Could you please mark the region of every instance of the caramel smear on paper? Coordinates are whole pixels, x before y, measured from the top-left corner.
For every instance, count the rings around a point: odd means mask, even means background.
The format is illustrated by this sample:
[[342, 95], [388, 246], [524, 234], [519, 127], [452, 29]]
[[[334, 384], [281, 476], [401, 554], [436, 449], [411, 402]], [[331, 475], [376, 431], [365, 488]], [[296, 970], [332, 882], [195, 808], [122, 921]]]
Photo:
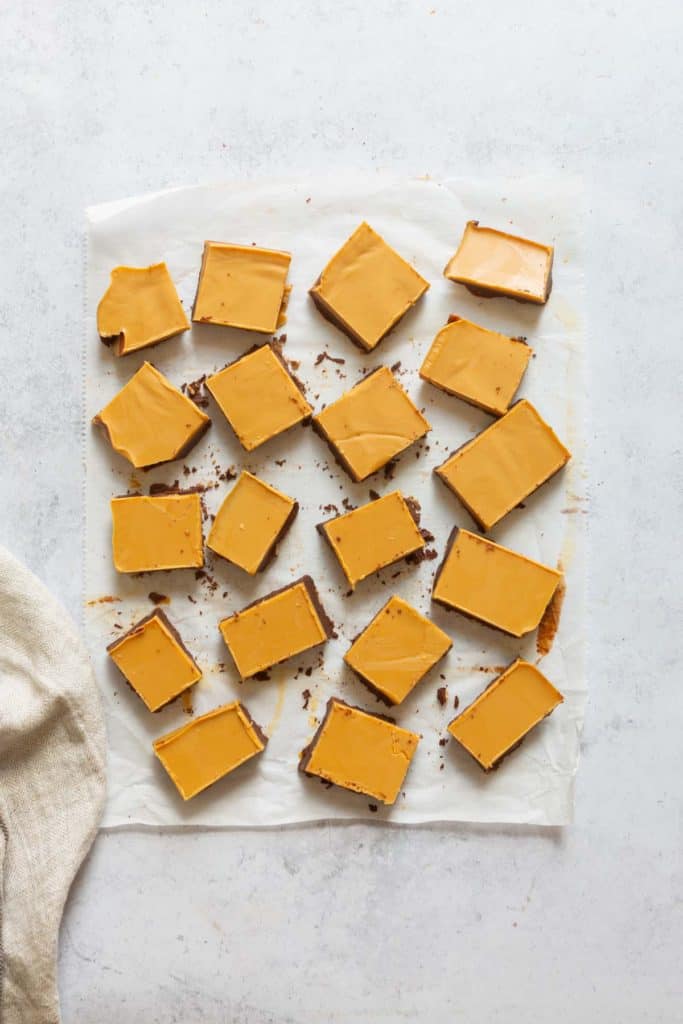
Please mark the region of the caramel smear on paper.
[[559, 584], [539, 624], [536, 641], [536, 648], [539, 655], [544, 656], [548, 654], [552, 648], [559, 625], [566, 589], [563, 579]]
[[117, 602], [121, 601], [120, 597], [113, 595], [106, 595], [104, 596], [87, 601], [86, 604], [88, 607], [97, 605], [101, 604], [105, 604]]

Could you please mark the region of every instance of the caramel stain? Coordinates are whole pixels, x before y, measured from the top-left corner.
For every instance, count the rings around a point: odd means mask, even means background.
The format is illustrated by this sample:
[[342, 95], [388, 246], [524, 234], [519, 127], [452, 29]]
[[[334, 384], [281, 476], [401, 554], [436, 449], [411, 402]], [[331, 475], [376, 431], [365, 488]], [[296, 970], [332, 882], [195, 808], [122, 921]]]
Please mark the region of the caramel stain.
[[542, 656], [547, 655], [551, 650], [559, 627], [561, 612], [566, 590], [565, 582], [561, 580], [539, 624], [536, 642], [537, 653]]
[[265, 730], [267, 736], [270, 738], [278, 727], [284, 707], [286, 692], [286, 682], [283, 678], [278, 684], [278, 691], [276, 705], [272, 717]]
[[104, 595], [104, 596], [90, 600], [85, 604], [88, 606], [95, 606], [101, 604], [107, 604], [121, 601], [120, 597], [112, 595]]
[[191, 690], [186, 690], [181, 695], [182, 708], [185, 714], [190, 715], [194, 715], [193, 695]]

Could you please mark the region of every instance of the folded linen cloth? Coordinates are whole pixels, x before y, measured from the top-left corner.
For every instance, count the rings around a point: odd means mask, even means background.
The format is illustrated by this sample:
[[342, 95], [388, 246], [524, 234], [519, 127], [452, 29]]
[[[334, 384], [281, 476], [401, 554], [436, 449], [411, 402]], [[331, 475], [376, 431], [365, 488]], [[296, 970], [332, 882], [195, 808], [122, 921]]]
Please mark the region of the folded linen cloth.
[[98, 690], [88, 656], [66, 612], [35, 577], [0, 546], [0, 931], [0, 1024], [58, 1024], [60, 1018], [57, 985], [57, 941], [62, 912], [71, 883], [95, 837], [105, 798], [105, 731]]

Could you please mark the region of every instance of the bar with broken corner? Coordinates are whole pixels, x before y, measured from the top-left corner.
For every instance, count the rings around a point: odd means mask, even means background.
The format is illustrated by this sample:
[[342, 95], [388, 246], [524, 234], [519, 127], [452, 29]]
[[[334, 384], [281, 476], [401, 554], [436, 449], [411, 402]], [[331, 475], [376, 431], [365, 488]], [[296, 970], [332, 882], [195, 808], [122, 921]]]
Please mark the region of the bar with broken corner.
[[287, 252], [250, 246], [212, 241], [205, 241], [202, 262], [192, 316], [194, 322], [211, 324], [264, 333], [272, 333], [284, 323], [284, 308], [288, 294], [287, 277], [292, 255]]
[[249, 452], [295, 425], [310, 420], [312, 409], [278, 354], [271, 345], [266, 344], [249, 352], [206, 380], [206, 386], [224, 414], [243, 448]]
[[310, 290], [311, 297], [323, 315], [339, 328], [360, 348], [370, 352], [389, 333], [429, 288], [429, 283], [378, 234], [363, 221], [327, 264]]
[[549, 297], [552, 285], [553, 247], [491, 228], [480, 226], [478, 221], [467, 222], [458, 250], [444, 269], [444, 276], [450, 280], [464, 285], [474, 294], [486, 297], [495, 296], [509, 297], [523, 302], [545, 304]]
[[183, 457], [191, 450], [210, 426], [212, 420], [149, 362], [144, 362], [142, 366], [105, 407], [93, 419], [94, 424], [102, 427], [112, 447], [136, 468], [147, 468]]
[[331, 547], [352, 590], [361, 581], [376, 571], [422, 550], [426, 546], [417, 521], [416, 503], [412, 500], [406, 500], [398, 490], [366, 503], [356, 509], [337, 516], [318, 525], [318, 530]]
[[452, 646], [452, 640], [445, 632], [401, 598], [393, 595], [354, 641], [343, 659], [362, 681], [388, 704], [395, 705], [403, 701], [426, 675], [446, 654]]
[[156, 610], [142, 619], [107, 647], [108, 654], [129, 685], [150, 711], [157, 712], [190, 688], [202, 677], [202, 672], [180, 637], [179, 633], [161, 609]]
[[536, 629], [562, 577], [561, 572], [470, 532], [456, 527], [450, 537], [444, 557], [435, 577], [432, 598], [435, 602], [518, 638]]
[[434, 472], [458, 498], [483, 531], [489, 530], [562, 468], [572, 456], [529, 401], [519, 400], [507, 413], [453, 453]]
[[388, 367], [381, 367], [370, 374], [313, 418], [313, 428], [327, 441], [337, 460], [356, 483], [362, 481], [383, 467], [431, 429], [427, 420], [417, 408]]
[[185, 725], [158, 738], [153, 744], [154, 752], [184, 800], [189, 800], [246, 762], [262, 753], [269, 741], [242, 704], [236, 701], [217, 708]]
[[483, 327], [461, 317], [453, 316], [437, 333], [424, 359], [419, 372], [421, 378], [443, 391], [496, 416], [503, 415], [508, 409], [520, 385], [533, 351], [523, 339], [510, 337]]
[[204, 562], [201, 500], [199, 494], [178, 492], [169, 494], [135, 495], [118, 497], [111, 499], [113, 563], [118, 572], [129, 573], [185, 568], [201, 568]]
[[275, 555], [277, 546], [293, 522], [299, 507], [296, 501], [247, 471], [242, 471], [237, 481], [220, 506], [207, 539], [207, 546], [217, 554], [252, 575], [265, 569]]
[[564, 700], [563, 696], [537, 668], [528, 662], [519, 659], [513, 663], [486, 688], [475, 701], [460, 713], [448, 726], [449, 733], [487, 772], [493, 769], [545, 718]]
[[337, 698], [331, 698], [328, 702], [326, 714], [318, 730], [301, 755], [299, 767], [304, 774], [318, 777], [337, 786], [371, 797], [387, 805], [392, 805], [398, 796], [420, 740], [419, 735], [401, 727], [389, 720], [349, 705]]
[[146, 267], [117, 266], [111, 271], [110, 283], [97, 308], [97, 329], [102, 341], [109, 345], [116, 356], [122, 356], [157, 344], [190, 329], [190, 324], [186, 316], [166, 264], [162, 262]]
[[266, 671], [296, 655], [324, 644], [334, 634], [334, 628], [323, 607], [314, 583], [309, 575], [298, 580], [257, 600], [219, 623], [220, 632], [241, 678], [245, 679]]

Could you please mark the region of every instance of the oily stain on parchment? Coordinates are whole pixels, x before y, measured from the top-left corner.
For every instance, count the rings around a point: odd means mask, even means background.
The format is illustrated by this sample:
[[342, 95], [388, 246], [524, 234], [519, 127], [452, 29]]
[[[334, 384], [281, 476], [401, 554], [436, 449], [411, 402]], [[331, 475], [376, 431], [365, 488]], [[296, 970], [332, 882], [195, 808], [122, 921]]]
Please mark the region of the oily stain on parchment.
[[538, 628], [536, 640], [537, 653], [542, 657], [548, 654], [552, 648], [559, 627], [562, 608], [566, 590], [565, 581], [561, 580], [556, 589], [551, 600], [544, 613]]
[[286, 693], [286, 679], [281, 679], [278, 683], [278, 689], [277, 700], [273, 715], [265, 730], [266, 735], [270, 738], [278, 726], [283, 712]]

